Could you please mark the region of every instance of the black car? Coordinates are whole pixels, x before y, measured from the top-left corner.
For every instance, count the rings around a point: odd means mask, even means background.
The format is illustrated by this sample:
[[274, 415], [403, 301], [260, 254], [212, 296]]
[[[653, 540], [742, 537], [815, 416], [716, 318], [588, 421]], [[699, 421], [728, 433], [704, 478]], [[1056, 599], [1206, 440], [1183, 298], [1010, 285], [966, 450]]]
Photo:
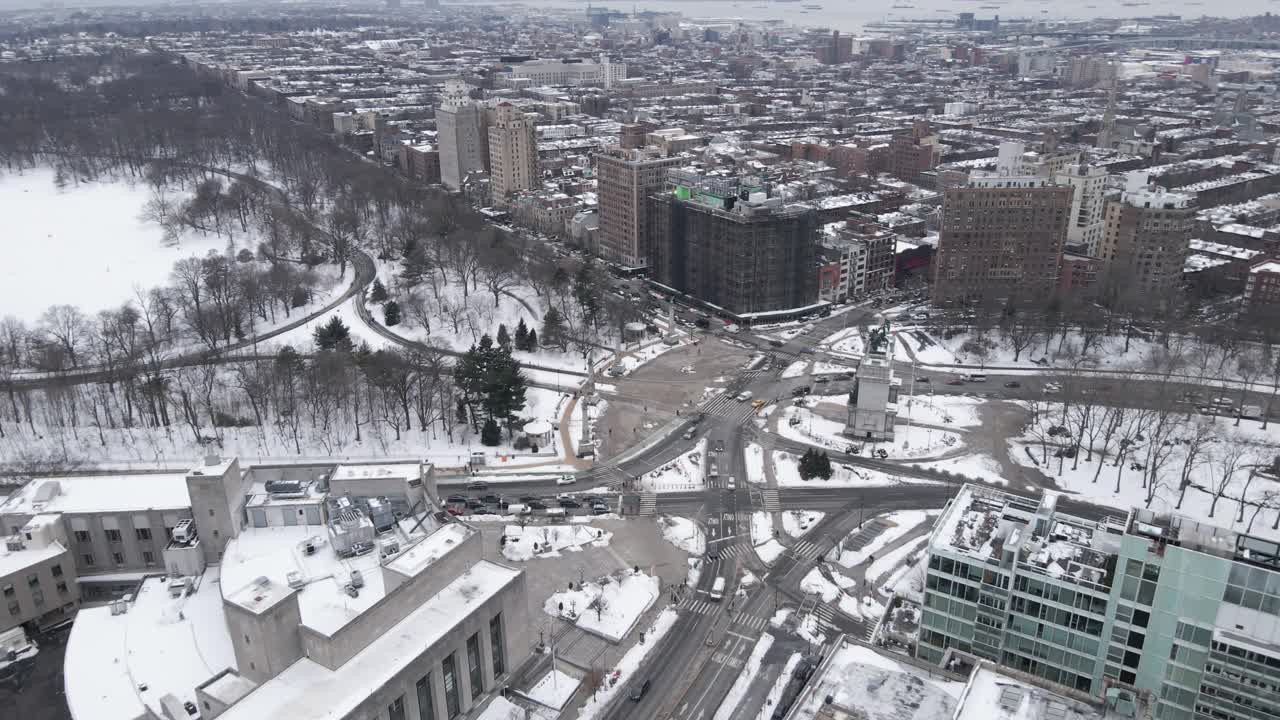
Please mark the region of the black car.
[[1021, 386], [1020, 382], [1016, 381], [1011, 381], [1004, 383], [1004, 387], [1013, 389], [1020, 388]]
[[488, 483], [483, 481], [473, 481], [468, 483], [466, 487], [471, 490], [487, 490], [489, 487]]
[[500, 495], [490, 493], [482, 496], [479, 499], [485, 503], [496, 505], [502, 504], [503, 501]]
[[574, 498], [562, 498], [558, 501], [561, 508], [578, 508], [582, 507], [582, 503], [578, 500]]
[[545, 501], [538, 499], [533, 500], [529, 501], [525, 504], [532, 510], [545, 510], [549, 507]]
[[481, 500], [477, 498], [466, 498], [465, 504], [468, 509], [475, 510], [482, 509], [485, 507], [485, 503]]
[[792, 396], [798, 397], [803, 396], [809, 394], [811, 390], [810, 386], [799, 386], [801, 387], [794, 388], [791, 392]]
[[830, 378], [826, 376], [820, 376], [814, 379], [814, 384], [825, 384], [829, 382]]
[[782, 340], [773, 339], [768, 342], [773, 347], [781, 347], [785, 344]]
[[930, 383], [931, 379], [927, 376], [918, 376], [915, 378], [915, 382], [922, 383]]
[[466, 503], [468, 497], [464, 495], [452, 494], [454, 495], [449, 495], [446, 499], [446, 504], [461, 503]]
[[646, 679], [641, 683], [632, 687], [629, 697], [632, 701], [637, 702], [643, 699], [643, 698], [650, 688], [651, 683], [651, 679]]
[[528, 495], [524, 495], [519, 498], [519, 502], [526, 504], [532, 503], [538, 501], [540, 498], [537, 496]]

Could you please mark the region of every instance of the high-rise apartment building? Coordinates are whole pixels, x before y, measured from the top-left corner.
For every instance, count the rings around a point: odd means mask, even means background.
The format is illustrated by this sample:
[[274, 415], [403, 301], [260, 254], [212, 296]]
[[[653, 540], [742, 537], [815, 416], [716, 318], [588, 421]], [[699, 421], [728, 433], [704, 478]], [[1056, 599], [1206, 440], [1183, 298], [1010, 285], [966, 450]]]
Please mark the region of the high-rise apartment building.
[[487, 136], [484, 130], [485, 115], [478, 103], [470, 98], [468, 86], [460, 80], [446, 81], [445, 91], [435, 114], [439, 145], [439, 161], [441, 182], [451, 190], [459, 190], [468, 174], [486, 170], [488, 157]]
[[932, 298], [935, 303], [971, 302], [1015, 296], [1045, 298], [1053, 293], [1057, 282], [1072, 195], [1072, 188], [1054, 185], [1045, 176], [1008, 176], [997, 173], [973, 173], [968, 186], [947, 189], [944, 194], [941, 229], [933, 270]]
[[1085, 247], [1090, 256], [1097, 255], [1104, 229], [1104, 211], [1107, 172], [1100, 168], [1079, 163], [1068, 166], [1054, 175], [1056, 183], [1073, 188], [1066, 239], [1068, 245]]
[[897, 134], [891, 139], [886, 157], [886, 171], [898, 178], [908, 182], [917, 182], [921, 173], [931, 170], [938, 165], [941, 157], [941, 151], [937, 136], [927, 121], [917, 120], [910, 131]]
[[534, 188], [538, 186], [537, 165], [537, 149], [534, 122], [517, 107], [504, 101], [497, 106], [493, 122], [488, 129], [489, 141], [491, 193], [496, 202], [501, 202], [513, 193]]
[[612, 148], [595, 155], [598, 187], [599, 247], [601, 255], [607, 260], [629, 268], [645, 267], [648, 263], [646, 198], [650, 195], [663, 189], [667, 170], [678, 166], [683, 162], [681, 157], [665, 157], [657, 148], [639, 149]]
[[1127, 175], [1126, 188], [1120, 199], [1107, 203], [1104, 230], [1097, 255], [1103, 263], [1103, 299], [1128, 304], [1163, 303], [1180, 283], [1195, 224], [1194, 198], [1189, 194], [1172, 192], [1149, 186], [1145, 171], [1136, 171]]
[[816, 212], [811, 207], [785, 204], [781, 198], [769, 197], [765, 188], [753, 179], [701, 175], [689, 171], [669, 170], [666, 190], [651, 196], [648, 205], [650, 214], [651, 262], [654, 278], [660, 283], [738, 317], [808, 307], [817, 302], [815, 261], [818, 223]]
[[1124, 518], [1091, 519], [1057, 511], [1057, 495], [1047, 494], [1039, 501], [989, 488], [966, 484], [940, 517], [930, 538], [918, 658], [937, 664], [956, 651], [1025, 672], [1099, 698], [1126, 687], [1149, 695], [1157, 720], [1264, 720], [1280, 715], [1280, 543], [1145, 509], [1134, 509]]

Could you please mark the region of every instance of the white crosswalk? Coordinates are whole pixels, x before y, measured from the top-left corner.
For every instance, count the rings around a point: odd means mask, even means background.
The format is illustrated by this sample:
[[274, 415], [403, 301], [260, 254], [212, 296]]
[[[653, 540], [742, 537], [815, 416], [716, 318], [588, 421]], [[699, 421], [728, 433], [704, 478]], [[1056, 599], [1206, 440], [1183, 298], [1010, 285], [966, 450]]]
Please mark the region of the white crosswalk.
[[656, 510], [656, 506], [657, 494], [653, 492], [646, 492], [641, 495], [639, 510], [639, 515], [646, 516], [651, 516], [655, 514]]
[[699, 614], [706, 614], [714, 612], [720, 608], [720, 603], [702, 599], [696, 593], [688, 595], [680, 604], [680, 608], [686, 610]]
[[740, 555], [746, 550], [746, 546], [741, 544], [736, 544], [725, 547], [718, 548], [718, 553], [721, 558], [731, 558]]
[[702, 405], [699, 410], [705, 414], [731, 419], [743, 424], [755, 415], [756, 409], [748, 402], [738, 402], [734, 397], [726, 393], [717, 396]]
[[833, 630], [838, 629], [835, 623], [835, 610], [825, 603], [819, 603], [814, 609], [813, 614], [821, 627], [828, 630]]
[[767, 488], [760, 491], [764, 511], [775, 512], [781, 510], [781, 508], [778, 490], [773, 488]]
[[812, 542], [801, 540], [790, 547], [788, 550], [792, 555], [800, 559], [812, 559], [818, 557], [821, 553], [820, 547]]
[[735, 626], [744, 628], [755, 631], [763, 630], [770, 620], [766, 618], [753, 615], [741, 615], [735, 621]]

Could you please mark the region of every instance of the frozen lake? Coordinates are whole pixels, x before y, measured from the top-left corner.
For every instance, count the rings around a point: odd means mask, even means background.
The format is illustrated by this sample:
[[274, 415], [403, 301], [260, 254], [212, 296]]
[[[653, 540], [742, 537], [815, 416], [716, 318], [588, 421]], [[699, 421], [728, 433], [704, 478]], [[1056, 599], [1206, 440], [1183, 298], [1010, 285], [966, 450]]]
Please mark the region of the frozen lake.
[[123, 182], [68, 183], [64, 189], [56, 188], [53, 169], [41, 168], [20, 174], [0, 174], [0, 216], [5, 219], [0, 239], [0, 316], [11, 315], [34, 324], [51, 304], [77, 304], [88, 315], [117, 306], [135, 297], [135, 287], [146, 289], [165, 283], [175, 260], [226, 247], [226, 238], [208, 238], [186, 234], [177, 247], [163, 247], [161, 227], [138, 219], [150, 196], [150, 189], [141, 183], [131, 186]]

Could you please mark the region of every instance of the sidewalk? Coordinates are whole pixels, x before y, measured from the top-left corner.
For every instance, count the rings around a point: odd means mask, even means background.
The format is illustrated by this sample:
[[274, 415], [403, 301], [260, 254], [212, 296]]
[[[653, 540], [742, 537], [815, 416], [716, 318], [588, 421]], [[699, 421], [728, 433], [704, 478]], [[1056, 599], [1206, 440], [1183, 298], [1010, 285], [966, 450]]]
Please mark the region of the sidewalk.
[[[856, 590], [859, 595], [866, 594], [874, 595], [878, 587], [877, 583], [888, 575], [868, 578], [866, 574], [874, 560], [869, 558], [853, 568], [847, 568], [838, 563], [829, 563], [830, 570], [856, 582]], [[928, 521], [916, 525], [903, 535], [879, 550], [878, 554], [882, 557], [886, 556], [904, 546], [915, 542], [932, 531], [933, 523]], [[887, 524], [877, 533], [869, 538], [861, 547], [865, 547], [875, 538], [887, 530]]]

